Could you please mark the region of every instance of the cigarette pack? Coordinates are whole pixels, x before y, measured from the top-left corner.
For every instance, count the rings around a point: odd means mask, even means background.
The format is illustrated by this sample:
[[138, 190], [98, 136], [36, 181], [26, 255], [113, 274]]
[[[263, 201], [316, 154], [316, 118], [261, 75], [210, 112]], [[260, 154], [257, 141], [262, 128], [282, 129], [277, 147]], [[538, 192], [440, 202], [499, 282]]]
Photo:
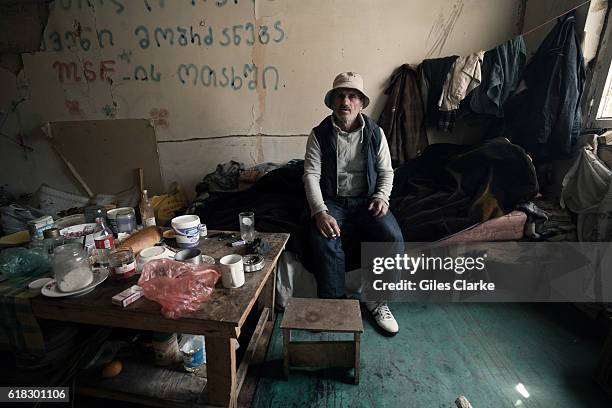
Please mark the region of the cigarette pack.
[[134, 302], [144, 295], [142, 287], [137, 285], [133, 285], [112, 297], [112, 303], [122, 307], [126, 307], [130, 304]]

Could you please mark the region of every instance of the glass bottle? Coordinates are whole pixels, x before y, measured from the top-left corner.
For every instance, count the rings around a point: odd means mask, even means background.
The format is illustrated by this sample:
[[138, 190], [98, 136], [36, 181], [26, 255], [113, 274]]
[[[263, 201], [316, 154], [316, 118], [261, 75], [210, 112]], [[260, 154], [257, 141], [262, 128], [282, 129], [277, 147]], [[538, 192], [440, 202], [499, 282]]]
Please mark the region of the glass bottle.
[[44, 242], [44, 247], [48, 257], [51, 258], [53, 254], [54, 249], [59, 246], [64, 244], [65, 238], [59, 234], [59, 229], [55, 228], [51, 228], [43, 231]]
[[153, 206], [150, 201], [148, 197], [148, 192], [145, 188], [142, 193], [140, 205], [140, 211], [142, 222], [143, 227], [154, 226], [156, 225], [156, 223]]
[[94, 231], [93, 237], [95, 246], [96, 256], [100, 264], [104, 266], [108, 266], [109, 260], [109, 255], [111, 251], [115, 248], [114, 241], [114, 237], [112, 232], [105, 222], [103, 217], [99, 217], [95, 219], [97, 225]]

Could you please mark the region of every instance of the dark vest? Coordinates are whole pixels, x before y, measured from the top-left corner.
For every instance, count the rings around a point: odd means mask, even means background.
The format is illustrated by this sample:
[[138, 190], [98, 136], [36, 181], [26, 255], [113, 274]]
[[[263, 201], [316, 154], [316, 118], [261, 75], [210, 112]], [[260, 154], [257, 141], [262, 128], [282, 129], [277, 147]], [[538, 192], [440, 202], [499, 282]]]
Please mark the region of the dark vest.
[[[337, 196], [337, 139], [333, 129], [331, 115], [323, 120], [318, 126], [313, 129], [317, 140], [321, 150], [321, 170], [320, 187], [324, 198], [333, 198]], [[370, 118], [362, 114], [365, 124], [363, 131], [363, 137], [364, 141], [362, 148], [366, 158], [366, 173], [368, 190], [366, 195], [370, 196], [374, 194], [376, 190], [377, 178], [377, 173], [376, 169], [377, 157], [381, 142], [381, 134], [380, 127]]]

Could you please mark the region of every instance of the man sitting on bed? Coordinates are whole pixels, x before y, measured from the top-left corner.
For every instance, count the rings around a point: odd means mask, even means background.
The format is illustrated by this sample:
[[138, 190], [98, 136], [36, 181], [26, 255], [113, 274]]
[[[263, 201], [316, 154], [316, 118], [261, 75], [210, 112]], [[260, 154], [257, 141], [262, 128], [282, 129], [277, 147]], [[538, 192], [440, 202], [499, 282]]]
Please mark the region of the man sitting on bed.
[[[361, 112], [370, 102], [364, 91], [362, 76], [353, 72], [344, 72], [335, 77], [332, 88], [324, 98], [325, 105], [334, 112], [310, 132], [306, 148], [303, 179], [313, 221], [310, 238], [315, 256], [314, 262], [318, 296], [322, 298], [345, 298], [345, 255], [340, 238], [347, 227], [355, 227], [362, 242], [403, 242], [402, 234], [396, 219], [389, 210], [389, 200], [393, 183], [393, 172], [388, 145], [382, 129], [371, 119]], [[366, 307], [372, 314], [376, 322], [386, 334], [395, 335], [400, 329], [386, 303], [366, 302]]]

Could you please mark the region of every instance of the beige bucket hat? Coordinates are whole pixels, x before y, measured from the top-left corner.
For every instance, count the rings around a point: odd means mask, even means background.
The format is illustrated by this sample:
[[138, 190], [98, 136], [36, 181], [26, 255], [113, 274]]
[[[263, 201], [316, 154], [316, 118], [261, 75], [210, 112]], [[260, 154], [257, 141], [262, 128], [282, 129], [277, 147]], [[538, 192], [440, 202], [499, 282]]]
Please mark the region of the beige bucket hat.
[[332, 109], [332, 95], [334, 90], [340, 88], [347, 88], [354, 89], [358, 91], [362, 94], [363, 98], [363, 108], [366, 108], [369, 104], [369, 99], [364, 90], [363, 83], [363, 79], [361, 75], [357, 73], [353, 72], [344, 72], [337, 75], [334, 80], [332, 89], [327, 92], [324, 99], [325, 104], [328, 108]]

